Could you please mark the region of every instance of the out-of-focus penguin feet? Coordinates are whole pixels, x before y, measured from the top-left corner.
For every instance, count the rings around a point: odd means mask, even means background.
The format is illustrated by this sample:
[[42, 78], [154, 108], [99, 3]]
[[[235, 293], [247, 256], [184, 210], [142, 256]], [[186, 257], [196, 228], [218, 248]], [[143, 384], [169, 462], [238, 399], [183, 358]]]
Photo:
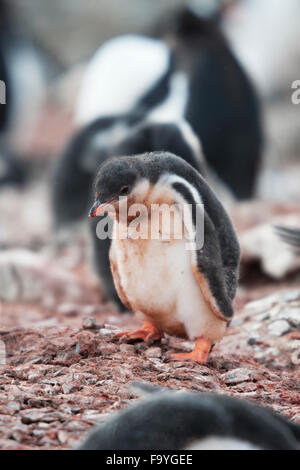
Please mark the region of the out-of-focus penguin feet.
[[147, 343], [147, 344], [151, 344], [155, 341], [160, 339], [162, 335], [162, 334], [151, 322], [147, 321], [146, 321], [143, 326], [139, 329], [138, 330], [128, 331], [122, 332], [118, 334], [117, 335], [118, 338], [122, 338], [125, 342], [130, 342], [134, 341], [141, 340]]
[[210, 341], [203, 338], [198, 338], [194, 348], [192, 352], [186, 353], [174, 353], [169, 356], [169, 360], [174, 361], [185, 361], [187, 360], [196, 362], [200, 364], [206, 364], [212, 345]]

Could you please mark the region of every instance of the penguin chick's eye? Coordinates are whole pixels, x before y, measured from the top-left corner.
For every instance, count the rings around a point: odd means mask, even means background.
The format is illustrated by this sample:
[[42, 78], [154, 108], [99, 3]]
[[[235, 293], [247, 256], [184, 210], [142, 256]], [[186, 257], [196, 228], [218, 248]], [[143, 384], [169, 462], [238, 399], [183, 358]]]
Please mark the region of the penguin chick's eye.
[[124, 195], [128, 194], [129, 190], [129, 187], [127, 186], [123, 186], [120, 190], [120, 194], [123, 195]]

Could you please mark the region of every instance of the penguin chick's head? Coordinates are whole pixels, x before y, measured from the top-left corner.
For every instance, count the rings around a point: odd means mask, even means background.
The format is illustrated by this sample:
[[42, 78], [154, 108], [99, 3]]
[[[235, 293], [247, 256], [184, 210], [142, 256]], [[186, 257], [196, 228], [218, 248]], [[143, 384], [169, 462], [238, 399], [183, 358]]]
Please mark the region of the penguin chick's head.
[[127, 159], [116, 159], [118, 158], [110, 160], [101, 166], [96, 178], [94, 185], [95, 201], [88, 216], [93, 217], [103, 214], [108, 208], [108, 206], [114, 206], [118, 204], [120, 197], [124, 198], [130, 196], [138, 180], [138, 173], [133, 164]]

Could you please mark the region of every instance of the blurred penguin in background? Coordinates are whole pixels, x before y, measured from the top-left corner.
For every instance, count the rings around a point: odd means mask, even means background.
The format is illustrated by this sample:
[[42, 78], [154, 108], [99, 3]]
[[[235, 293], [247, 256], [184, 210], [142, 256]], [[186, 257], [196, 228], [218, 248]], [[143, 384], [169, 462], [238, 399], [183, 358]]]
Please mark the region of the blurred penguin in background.
[[0, 104], [0, 185], [9, 184], [23, 184], [27, 175], [26, 163], [20, 158], [27, 154], [40, 111], [45, 90], [45, 80], [42, 59], [43, 54], [39, 51], [22, 31], [17, 17], [12, 6], [5, 0], [0, 0], [0, 75], [2, 95], [3, 104]]
[[300, 450], [300, 427], [268, 409], [253, 404], [244, 400], [228, 397], [223, 395], [177, 391], [150, 387], [143, 384], [138, 384], [139, 389], [149, 394], [144, 398], [111, 417], [104, 423], [94, 426], [83, 442], [78, 445], [77, 450], [251, 450]]
[[218, 24], [222, 2], [209, 2], [210, 8], [202, 8], [207, 2], [188, 2], [188, 6], [172, 12], [153, 29], [152, 38], [139, 35], [126, 35], [111, 39], [98, 49], [88, 65], [78, 98], [75, 117], [77, 125], [84, 125], [96, 118], [139, 110], [143, 114], [170, 122], [186, 119], [200, 140], [208, 163], [220, 178], [231, 190], [238, 199], [250, 198], [254, 194], [257, 174], [260, 162], [263, 141], [259, 105], [254, 89], [247, 75], [233, 54]]
[[256, 85], [263, 103], [265, 130], [265, 146], [264, 159], [257, 192], [258, 197], [271, 200], [293, 199], [294, 195], [290, 184], [285, 179], [285, 170], [290, 163], [297, 162], [300, 150], [299, 117], [299, 105], [294, 101], [294, 97], [299, 96], [297, 89], [299, 76], [300, 52], [300, 2], [296, 0], [275, 0], [271, 2], [267, 0], [241, 0], [235, 2], [223, 17], [223, 29], [236, 55]]
[[265, 97], [274, 98], [279, 97], [284, 92], [289, 93], [291, 82], [299, 77], [300, 50], [299, 46], [300, 36], [299, 20], [300, 16], [300, 4], [298, 0], [273, 0], [271, 6], [269, 0], [240, 0], [232, 2], [232, 7], [227, 10], [223, 18], [223, 29], [239, 59], [256, 84], [261, 95]]
[[158, 25], [155, 34], [166, 41], [175, 57], [175, 68], [181, 72], [182, 79], [186, 79], [186, 98], [183, 114], [201, 141], [204, 153], [208, 163], [216, 172], [219, 177], [227, 184], [238, 199], [245, 199], [250, 198], [254, 195], [257, 176], [260, 167], [263, 139], [259, 102], [252, 84], [242, 66], [236, 58], [221, 31], [218, 21], [222, 12], [221, 8], [224, 2], [209, 2], [191, 1], [183, 8], [179, 10]]
[[8, 34], [7, 31], [9, 23], [9, 16], [6, 4], [4, 2], [0, 2], [0, 82], [0, 187], [7, 184], [21, 184], [23, 181], [23, 173], [20, 162], [17, 161], [8, 150], [6, 140], [7, 133], [9, 126], [10, 117], [12, 105], [11, 94], [11, 82], [8, 67], [6, 49], [8, 40], [7, 38]]

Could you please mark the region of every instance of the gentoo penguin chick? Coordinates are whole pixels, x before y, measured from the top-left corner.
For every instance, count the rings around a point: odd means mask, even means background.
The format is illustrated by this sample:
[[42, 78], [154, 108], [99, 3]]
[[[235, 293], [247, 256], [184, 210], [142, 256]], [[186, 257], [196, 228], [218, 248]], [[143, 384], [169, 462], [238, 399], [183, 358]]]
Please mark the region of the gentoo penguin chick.
[[292, 423], [269, 410], [239, 399], [232, 398], [225, 396], [195, 393], [183, 391], [157, 390], [116, 414], [106, 422], [94, 426], [83, 442], [77, 446], [77, 450], [227, 450], [300, 450], [300, 426]]
[[191, 353], [174, 354], [171, 358], [175, 360], [191, 359], [201, 363], [206, 363], [212, 345], [225, 334], [227, 324], [233, 316], [233, 300], [236, 292], [240, 251], [235, 233], [228, 216], [212, 190], [198, 172], [181, 158], [166, 152], [154, 152], [131, 157], [112, 158], [100, 168], [95, 181], [95, 202], [90, 211], [91, 218], [106, 212], [114, 219], [114, 229], [110, 251], [110, 263], [116, 289], [123, 303], [134, 312], [139, 313], [145, 320], [143, 327], [133, 332], [122, 333], [118, 336], [126, 335], [132, 340], [140, 339], [150, 342], [160, 338], [164, 332], [196, 340], [195, 348]]

